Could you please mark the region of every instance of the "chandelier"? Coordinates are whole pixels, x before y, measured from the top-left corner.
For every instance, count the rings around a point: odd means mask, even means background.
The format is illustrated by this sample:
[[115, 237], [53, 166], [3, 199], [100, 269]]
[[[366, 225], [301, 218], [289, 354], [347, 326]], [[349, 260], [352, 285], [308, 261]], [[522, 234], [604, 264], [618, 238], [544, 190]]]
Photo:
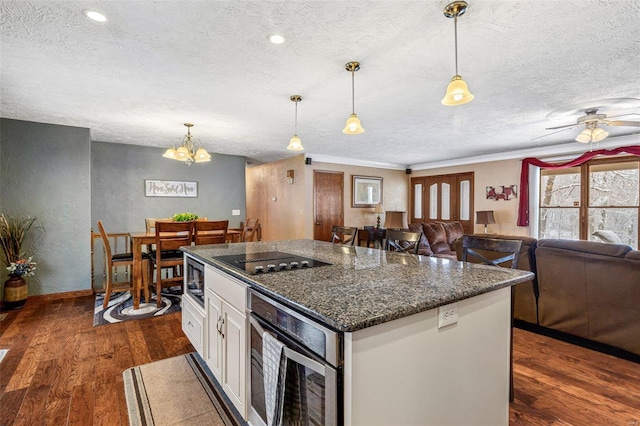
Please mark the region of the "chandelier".
[[192, 136], [189, 129], [194, 126], [192, 123], [184, 123], [188, 130], [187, 134], [182, 141], [180, 147], [176, 149], [175, 143], [172, 148], [167, 149], [163, 155], [163, 157], [185, 162], [189, 166], [194, 163], [208, 162], [211, 161], [211, 156], [202, 146], [199, 140], [192, 141]]

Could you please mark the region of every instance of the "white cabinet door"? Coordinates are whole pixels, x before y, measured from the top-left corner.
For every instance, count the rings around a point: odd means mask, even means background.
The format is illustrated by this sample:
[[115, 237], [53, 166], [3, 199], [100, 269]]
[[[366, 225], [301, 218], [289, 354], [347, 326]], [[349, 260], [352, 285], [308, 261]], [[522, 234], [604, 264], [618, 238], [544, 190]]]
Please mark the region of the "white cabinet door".
[[224, 301], [223, 303], [224, 335], [223, 352], [223, 379], [222, 383], [224, 391], [234, 404], [240, 413], [246, 414], [246, 374], [245, 370], [246, 362], [246, 315], [238, 311]]
[[222, 383], [223, 361], [223, 340], [220, 331], [223, 318], [222, 305], [222, 300], [214, 291], [206, 290], [206, 304], [207, 310], [206, 314], [207, 322], [207, 350], [205, 354], [207, 363], [209, 367], [218, 381]]

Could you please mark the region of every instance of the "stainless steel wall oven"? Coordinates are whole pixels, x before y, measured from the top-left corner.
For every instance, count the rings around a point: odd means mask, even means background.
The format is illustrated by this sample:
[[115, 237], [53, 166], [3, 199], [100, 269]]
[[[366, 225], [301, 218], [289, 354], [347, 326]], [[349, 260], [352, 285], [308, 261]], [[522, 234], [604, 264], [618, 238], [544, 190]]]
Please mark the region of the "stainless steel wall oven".
[[271, 397], [265, 390], [269, 384], [265, 383], [265, 370], [267, 362], [273, 362], [268, 355], [267, 340], [272, 341], [265, 333], [275, 338], [281, 347], [280, 378], [277, 383], [277, 389], [281, 397], [275, 405], [276, 418], [280, 417], [282, 425], [343, 425], [342, 387], [343, 373], [343, 334], [333, 330], [301, 314], [258, 292], [250, 290], [250, 341], [251, 347], [250, 364], [251, 406], [249, 416], [250, 423], [255, 426], [268, 425], [268, 419], [274, 416], [273, 412], [267, 415], [267, 407], [275, 407], [267, 400]]

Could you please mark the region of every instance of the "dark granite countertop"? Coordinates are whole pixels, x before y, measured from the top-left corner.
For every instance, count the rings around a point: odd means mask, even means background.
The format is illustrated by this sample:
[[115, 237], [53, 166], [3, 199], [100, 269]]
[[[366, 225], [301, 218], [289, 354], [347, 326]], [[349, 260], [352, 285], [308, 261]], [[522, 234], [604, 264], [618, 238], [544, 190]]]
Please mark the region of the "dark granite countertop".
[[[251, 287], [339, 331], [351, 332], [523, 282], [534, 277], [531, 272], [454, 261], [438, 258], [408, 255], [361, 247], [350, 247], [312, 240], [279, 241], [240, 243], [183, 247], [184, 252], [247, 283]], [[268, 252], [281, 251], [331, 263], [331, 266], [255, 275], [251, 275], [217, 261], [212, 257], [233, 254]]]

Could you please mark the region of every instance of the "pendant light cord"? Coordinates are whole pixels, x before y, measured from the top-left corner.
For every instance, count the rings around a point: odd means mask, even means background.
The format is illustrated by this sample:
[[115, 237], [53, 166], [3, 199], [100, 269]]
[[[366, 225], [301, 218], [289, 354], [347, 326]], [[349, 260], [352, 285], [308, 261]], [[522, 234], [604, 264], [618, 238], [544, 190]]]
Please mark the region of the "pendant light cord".
[[355, 114], [355, 102], [354, 97], [355, 99], [354, 81], [354, 70], [350, 71], [352, 72], [352, 114]]
[[295, 118], [294, 131], [294, 135], [297, 135], [297, 106], [298, 102], [296, 99], [295, 104]]
[[456, 75], [458, 75], [458, 57], [457, 52], [458, 48], [457, 31], [457, 13], [454, 17], [454, 32], [455, 56], [455, 65]]

